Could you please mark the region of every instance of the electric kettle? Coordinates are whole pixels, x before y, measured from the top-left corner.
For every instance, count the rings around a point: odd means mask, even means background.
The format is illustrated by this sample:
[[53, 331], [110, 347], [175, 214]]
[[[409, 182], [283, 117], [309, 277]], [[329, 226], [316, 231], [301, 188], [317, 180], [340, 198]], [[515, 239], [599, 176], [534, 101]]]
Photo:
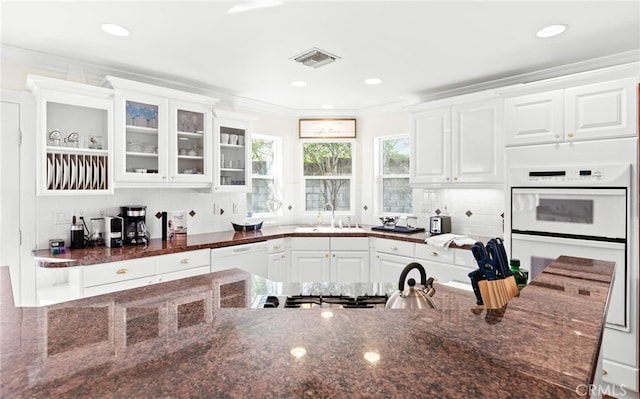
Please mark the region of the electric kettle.
[[[412, 262], [407, 265], [401, 273], [398, 285], [399, 290], [393, 294], [387, 301], [385, 307], [387, 309], [412, 309], [437, 308], [431, 297], [435, 294], [435, 290], [433, 286], [434, 277], [427, 278], [425, 269], [420, 263]], [[415, 279], [411, 278], [407, 281], [408, 288], [405, 289], [405, 281], [409, 273], [412, 269], [416, 269], [420, 272], [421, 284], [417, 286]]]

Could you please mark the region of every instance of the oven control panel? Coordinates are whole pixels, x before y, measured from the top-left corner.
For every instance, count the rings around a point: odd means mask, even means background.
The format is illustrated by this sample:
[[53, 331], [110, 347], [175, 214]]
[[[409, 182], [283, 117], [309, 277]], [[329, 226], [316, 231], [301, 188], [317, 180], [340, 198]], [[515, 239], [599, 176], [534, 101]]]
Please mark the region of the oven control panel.
[[529, 181], [602, 181], [604, 174], [604, 169], [565, 169], [563, 170], [535, 171], [529, 171]]
[[629, 187], [631, 180], [631, 164], [615, 164], [611, 165], [584, 166], [580, 165], [572, 166], [556, 166], [522, 167], [512, 168], [509, 170], [508, 181], [510, 187], [545, 186], [576, 186]]

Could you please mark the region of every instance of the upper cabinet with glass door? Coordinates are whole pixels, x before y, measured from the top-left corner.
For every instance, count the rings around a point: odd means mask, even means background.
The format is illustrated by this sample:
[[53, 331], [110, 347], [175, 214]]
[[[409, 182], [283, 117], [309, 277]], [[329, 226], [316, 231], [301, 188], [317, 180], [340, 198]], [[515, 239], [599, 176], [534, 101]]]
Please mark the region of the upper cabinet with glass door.
[[216, 110], [214, 150], [217, 157], [214, 167], [214, 191], [247, 192], [251, 191], [251, 134], [253, 117], [225, 111]]
[[113, 91], [105, 88], [33, 75], [28, 75], [26, 86], [36, 97], [36, 179], [37, 195], [66, 195], [109, 194], [113, 193], [113, 159], [112, 155], [113, 125]]
[[115, 117], [116, 169], [115, 184], [119, 187], [166, 187], [170, 186], [198, 188], [212, 186], [212, 153], [210, 144], [212, 135], [212, 106], [218, 101], [211, 98], [175, 90], [107, 76], [104, 81], [115, 89]]

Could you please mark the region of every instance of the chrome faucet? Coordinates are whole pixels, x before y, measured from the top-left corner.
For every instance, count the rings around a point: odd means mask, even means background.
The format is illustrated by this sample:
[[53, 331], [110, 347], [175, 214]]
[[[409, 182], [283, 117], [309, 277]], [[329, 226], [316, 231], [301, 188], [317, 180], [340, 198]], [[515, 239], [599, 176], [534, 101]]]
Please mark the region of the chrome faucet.
[[329, 206], [332, 214], [331, 217], [331, 222], [330, 227], [334, 228], [335, 226], [335, 212], [333, 204], [329, 203], [326, 203], [323, 208], [324, 209], [326, 209], [328, 205]]

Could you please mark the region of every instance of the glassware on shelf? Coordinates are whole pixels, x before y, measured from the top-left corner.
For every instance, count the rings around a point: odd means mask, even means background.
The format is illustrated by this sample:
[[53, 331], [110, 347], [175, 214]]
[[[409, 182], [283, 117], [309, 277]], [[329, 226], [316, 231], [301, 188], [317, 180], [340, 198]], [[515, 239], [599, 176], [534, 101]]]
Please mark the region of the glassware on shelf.
[[155, 121], [157, 117], [157, 112], [155, 109], [151, 108], [145, 108], [142, 112], [142, 113], [145, 118], [147, 122], [147, 127], [151, 128], [156, 126]]
[[179, 121], [178, 130], [183, 132], [186, 131], [187, 127], [187, 115], [184, 113], [180, 113], [179, 117]]

